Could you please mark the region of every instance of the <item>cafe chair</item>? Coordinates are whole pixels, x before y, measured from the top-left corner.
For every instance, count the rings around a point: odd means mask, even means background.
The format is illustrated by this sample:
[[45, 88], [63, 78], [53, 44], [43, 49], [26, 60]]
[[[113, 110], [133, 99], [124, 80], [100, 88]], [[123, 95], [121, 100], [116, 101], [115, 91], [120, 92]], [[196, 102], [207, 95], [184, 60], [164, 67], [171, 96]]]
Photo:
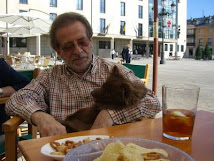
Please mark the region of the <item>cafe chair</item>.
[[44, 60], [42, 67], [43, 65], [43, 67], [47, 67], [49, 64], [51, 58], [49, 57], [45, 57]]
[[150, 65], [149, 64], [143, 65], [126, 64], [125, 64], [125, 63], [121, 65], [123, 65], [132, 70], [136, 76], [140, 78], [144, 83], [147, 87], [148, 86], [148, 82], [149, 76]]
[[[18, 116], [14, 116], [4, 123], [3, 124], [3, 130], [5, 134], [5, 153], [6, 161], [17, 161], [17, 155], [18, 157], [17, 148], [17, 142], [21, 139], [33, 139], [37, 137], [37, 127], [30, 124], [28, 124], [28, 132], [27, 134], [20, 137], [18, 137], [17, 132], [17, 130], [19, 127], [25, 120]], [[42, 70], [43, 69], [37, 68], [34, 69], [33, 77], [35, 78], [39, 75]], [[6, 97], [2, 103], [5, 103], [9, 97]]]

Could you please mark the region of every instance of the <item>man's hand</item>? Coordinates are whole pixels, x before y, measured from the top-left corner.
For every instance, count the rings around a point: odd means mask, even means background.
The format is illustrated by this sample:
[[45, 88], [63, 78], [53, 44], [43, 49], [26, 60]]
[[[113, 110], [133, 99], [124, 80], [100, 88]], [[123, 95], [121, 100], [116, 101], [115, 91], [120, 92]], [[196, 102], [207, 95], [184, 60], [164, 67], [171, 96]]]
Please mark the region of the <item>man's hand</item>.
[[54, 117], [46, 113], [39, 111], [34, 113], [33, 112], [31, 119], [32, 123], [36, 125], [37, 126], [40, 133], [40, 135], [41, 137], [57, 135], [65, 134], [67, 133], [66, 130], [65, 126], [64, 126], [60, 123], [54, 119]]
[[91, 129], [95, 129], [100, 128], [108, 127], [113, 125], [113, 121], [110, 115], [107, 110], [101, 110], [97, 117], [96, 118], [93, 125], [92, 125]]

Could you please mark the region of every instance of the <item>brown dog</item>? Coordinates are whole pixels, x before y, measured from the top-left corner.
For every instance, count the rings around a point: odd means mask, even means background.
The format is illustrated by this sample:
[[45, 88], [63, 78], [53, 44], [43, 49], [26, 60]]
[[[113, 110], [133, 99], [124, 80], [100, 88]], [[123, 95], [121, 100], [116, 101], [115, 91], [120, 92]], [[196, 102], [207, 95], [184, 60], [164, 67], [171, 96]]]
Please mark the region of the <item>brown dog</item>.
[[95, 105], [89, 108], [84, 108], [79, 110], [73, 114], [67, 116], [65, 120], [61, 123], [66, 127], [67, 132], [71, 132], [89, 130], [92, 126], [97, 116], [102, 109], [120, 110], [133, 107], [137, 105], [140, 101], [146, 94], [147, 93], [147, 89], [143, 84], [139, 83], [134, 83], [129, 80], [122, 75], [119, 71], [118, 67], [114, 66], [111, 72], [106, 81], [101, 87], [94, 90], [91, 93], [95, 101]]

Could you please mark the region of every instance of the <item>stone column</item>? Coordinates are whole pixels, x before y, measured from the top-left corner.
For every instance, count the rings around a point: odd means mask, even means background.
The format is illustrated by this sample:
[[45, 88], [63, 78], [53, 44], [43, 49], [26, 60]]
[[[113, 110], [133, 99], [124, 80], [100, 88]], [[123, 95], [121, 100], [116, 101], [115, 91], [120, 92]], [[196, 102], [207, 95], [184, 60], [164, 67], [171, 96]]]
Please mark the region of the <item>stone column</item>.
[[41, 55], [41, 51], [40, 40], [40, 35], [37, 35], [36, 38], [36, 55], [40, 55], [39, 56]]

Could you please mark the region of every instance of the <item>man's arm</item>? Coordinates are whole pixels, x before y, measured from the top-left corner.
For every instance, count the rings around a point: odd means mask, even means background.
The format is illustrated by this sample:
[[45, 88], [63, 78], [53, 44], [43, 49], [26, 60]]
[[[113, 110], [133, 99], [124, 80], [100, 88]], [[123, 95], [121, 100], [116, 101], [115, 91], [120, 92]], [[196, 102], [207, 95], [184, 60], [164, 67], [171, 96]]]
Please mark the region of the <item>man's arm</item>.
[[66, 130], [65, 126], [64, 126], [60, 123], [54, 119], [54, 117], [49, 114], [46, 113], [41, 111], [36, 111], [38, 112], [33, 113], [31, 117], [31, 122], [38, 127], [39, 133], [40, 131], [40, 136], [43, 137], [57, 135], [65, 134], [67, 133]]
[[106, 110], [101, 110], [97, 117], [96, 118], [93, 125], [91, 129], [95, 129], [100, 128], [108, 127], [113, 125], [113, 121], [108, 111]]
[[6, 104], [6, 106], [5, 110], [7, 114], [11, 116], [16, 115], [20, 116], [21, 117], [25, 120], [31, 123], [31, 116], [34, 112], [39, 111], [48, 111], [48, 104], [47, 104], [45, 99], [47, 96], [47, 88], [45, 87], [48, 87], [48, 74], [47, 72], [43, 72], [44, 75], [38, 80], [32, 80], [30, 84], [16, 92], [12, 95]]

